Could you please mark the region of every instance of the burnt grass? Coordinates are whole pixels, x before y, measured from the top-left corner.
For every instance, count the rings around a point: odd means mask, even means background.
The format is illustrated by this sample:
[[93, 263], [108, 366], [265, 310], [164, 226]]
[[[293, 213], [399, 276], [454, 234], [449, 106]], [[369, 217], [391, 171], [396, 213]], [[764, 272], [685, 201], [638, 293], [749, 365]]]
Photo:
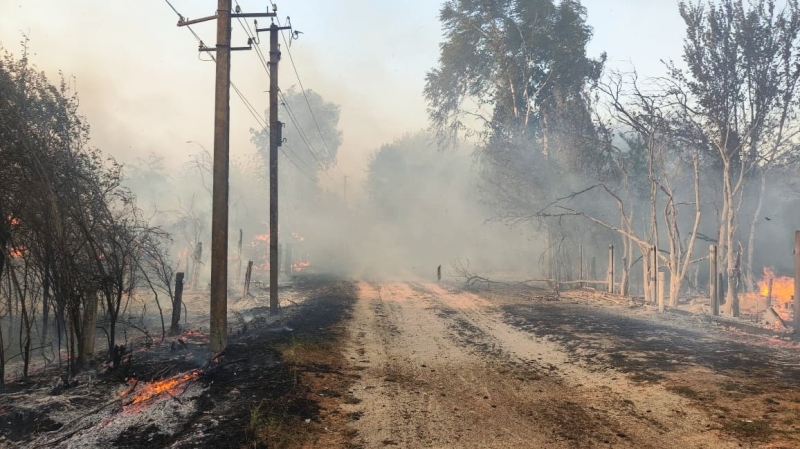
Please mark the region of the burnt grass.
[[706, 333], [671, 325], [667, 322], [629, 316], [625, 310], [607, 309], [576, 302], [535, 302], [525, 304], [511, 304], [502, 307], [507, 323], [540, 337], [545, 337], [562, 344], [571, 354], [573, 358], [588, 362], [596, 369], [612, 368], [630, 375], [634, 381], [658, 381], [667, 373], [678, 371], [689, 366], [701, 366], [718, 373], [773, 380], [791, 387], [800, 386], [800, 367], [795, 363], [785, 363], [783, 359], [794, 358], [783, 349], [759, 347], [725, 339], [721, 336], [713, 337]]
[[[208, 390], [198, 399], [199, 411], [176, 435], [159, 434], [156, 426], [146, 425], [141, 428], [131, 428], [115, 441], [115, 446], [122, 448], [162, 447], [208, 447], [221, 448], [266, 447], [253, 433], [253, 420], [256, 415], [266, 420], [255, 424], [262, 425], [295, 426], [307, 420], [318, 421], [320, 408], [298, 375], [298, 367], [282, 360], [281, 349], [297, 341], [313, 341], [336, 340], [336, 326], [349, 317], [357, 296], [352, 284], [316, 277], [308, 277], [296, 280], [296, 287], [311, 293], [309, 297], [283, 326], [290, 328], [262, 328], [229, 337], [229, 344], [219, 361], [220, 368], [211, 370], [200, 377]], [[302, 366], [303, 372], [328, 372], [336, 368], [321, 363]], [[278, 441], [268, 447], [286, 447], [303, 441]]]
[[[306, 300], [290, 307], [280, 325], [264, 326], [242, 330], [235, 321], [229, 321], [228, 347], [219, 357], [217, 362], [202, 371], [199, 380], [206, 389], [199, 398], [175, 398], [180, 401], [195, 400], [198, 409], [176, 433], [166, 434], [154, 419], [129, 427], [113, 442], [112, 447], [124, 448], [191, 447], [235, 448], [280, 447], [297, 447], [313, 436], [306, 429], [305, 434], [295, 432], [291, 439], [265, 439], [257, 435], [261, 428], [275, 427], [283, 434], [292, 434], [292, 429], [302, 428], [309, 419], [312, 425], [304, 427], [311, 430], [320, 420], [319, 396], [303, 381], [305, 375], [335, 372], [341, 368], [325, 363], [326, 358], [316, 364], [286, 360], [286, 348], [298, 347], [298, 353], [313, 343], [320, 347], [334, 346], [341, 336], [341, 324], [350, 316], [357, 297], [354, 284], [325, 277], [306, 275], [295, 280], [294, 287]], [[20, 407], [0, 406], [0, 435], [18, 443], [29, 441], [38, 433], [59, 429], [62, 425], [49, 419], [46, 410], [33, 411]], [[135, 362], [127, 369], [108, 373], [98, 378], [98, 383], [119, 385], [130, 374], [144, 381], [157, 377], [162, 378], [197, 367], [196, 363], [159, 362], [159, 356], [155, 352], [147, 363]], [[256, 316], [268, 314], [268, 309], [253, 311]], [[90, 406], [102, 401], [96, 400]]]

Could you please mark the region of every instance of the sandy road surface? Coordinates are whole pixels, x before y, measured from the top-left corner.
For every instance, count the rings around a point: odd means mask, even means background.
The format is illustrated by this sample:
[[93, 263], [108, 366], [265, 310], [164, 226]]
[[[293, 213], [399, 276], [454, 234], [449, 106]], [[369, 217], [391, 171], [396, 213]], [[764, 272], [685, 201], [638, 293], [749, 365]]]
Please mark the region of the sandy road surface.
[[[436, 284], [396, 283], [373, 284], [358, 283], [359, 300], [354, 309], [348, 355], [360, 375], [352, 394], [362, 402], [344, 406], [358, 432], [356, 442], [366, 447], [634, 447], [638, 448], [749, 447], [796, 447], [796, 425], [800, 423], [796, 380], [800, 381], [797, 348], [770, 346], [768, 342], [730, 341], [729, 335], [701, 334], [691, 324], [606, 302], [599, 304], [577, 298], [548, 298], [545, 294], [510, 292], [472, 294]], [[773, 363], [766, 377], [754, 378], [766, 362]], [[772, 388], [756, 388], [769, 382]], [[733, 358], [731, 354], [753, 355]]]

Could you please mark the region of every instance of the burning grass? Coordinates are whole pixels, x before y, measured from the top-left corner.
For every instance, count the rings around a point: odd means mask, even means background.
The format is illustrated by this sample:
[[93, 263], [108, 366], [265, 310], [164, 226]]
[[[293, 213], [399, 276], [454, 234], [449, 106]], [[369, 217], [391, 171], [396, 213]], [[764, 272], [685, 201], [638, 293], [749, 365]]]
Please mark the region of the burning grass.
[[[312, 443], [322, 447], [344, 446], [350, 441], [346, 427], [349, 417], [335, 414], [353, 379], [342, 372], [347, 363], [341, 352], [343, 325], [355, 300], [352, 283], [301, 278], [295, 284], [296, 292], [307, 299], [285, 312], [280, 326], [253, 326], [247, 332], [230, 336], [227, 351], [198, 369], [210, 353], [203, 349], [204, 332], [187, 330], [180, 336], [191, 349], [161, 345], [133, 355], [132, 362], [117, 370], [99, 374], [96, 382], [72, 386], [68, 394], [53, 396], [47, 393], [53, 388], [46, 386], [13, 396], [7, 388], [0, 397], [0, 447], [50, 446], [83, 447], [299, 447]], [[189, 360], [185, 356], [195, 354], [200, 360]]]
[[[764, 313], [769, 304], [772, 308], [779, 316], [782, 321], [789, 321], [791, 318], [791, 307], [794, 295], [794, 278], [783, 276], [777, 276], [774, 272], [772, 268], [766, 267], [763, 270], [763, 277], [757, 284], [759, 292], [743, 295], [741, 307], [743, 311], [745, 310], [752, 314]], [[782, 323], [773, 323], [780, 328]]]
[[128, 380], [132, 385], [131, 390], [123, 392], [122, 396], [130, 396], [134, 398], [127, 406], [123, 407], [126, 412], [134, 413], [144, 408], [146, 402], [152, 399], [166, 396], [175, 397], [183, 393], [190, 382], [197, 379], [200, 374], [200, 370], [194, 370], [187, 373], [171, 378], [153, 382], [146, 384], [137, 393], [136, 389], [137, 381], [133, 380]]

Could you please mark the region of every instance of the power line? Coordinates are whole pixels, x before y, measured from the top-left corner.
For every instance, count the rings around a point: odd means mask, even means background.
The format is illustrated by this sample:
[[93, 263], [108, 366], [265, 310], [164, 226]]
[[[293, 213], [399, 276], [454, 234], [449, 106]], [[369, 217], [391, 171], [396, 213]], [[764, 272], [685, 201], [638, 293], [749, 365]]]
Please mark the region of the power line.
[[[307, 134], [300, 124], [295, 114], [282, 91], [279, 90], [279, 95], [292, 123], [297, 131], [302, 141], [305, 145], [315, 161], [316, 161], [320, 169], [327, 177], [333, 181], [333, 179], [320, 159]], [[256, 52], [265, 70], [269, 76], [269, 68], [265, 58], [262, 53], [258, 44], [255, 47]], [[259, 40], [250, 32], [249, 25], [245, 26], [241, 19], [239, 19], [240, 26], [254, 43]], [[311, 114], [316, 124], [316, 118], [311, 110]], [[286, 42], [285, 37], [281, 31], [284, 42]], [[235, 0], [236, 5], [239, 7], [238, 0]], [[323, 138], [322, 139], [325, 146], [328, 147]], [[306, 96], [306, 102], [310, 105]], [[304, 91], [303, 91], [304, 98], [306, 95]], [[280, 21], [277, 22], [280, 26]], [[302, 84], [301, 85], [301, 89], [303, 89]], [[292, 63], [294, 67], [293, 60]]]
[[[250, 113], [268, 137], [270, 136], [268, 129], [268, 124], [261, 119], [257, 111], [236, 86], [232, 84], [234, 90], [245, 105]], [[283, 146], [280, 147], [281, 151], [292, 164], [308, 179], [313, 183], [317, 182], [309, 175], [284, 151]], [[287, 148], [293, 155], [298, 156], [292, 149], [287, 146]], [[299, 160], [303, 163], [302, 159]]]
[[[281, 35], [286, 47], [290, 60], [292, 66], [299, 84], [307, 105], [311, 114], [321, 139], [330, 157], [334, 159], [334, 155], [323, 136], [322, 132], [316, 117], [311, 106], [304, 87], [301, 80], [290, 50], [290, 46], [287, 42], [284, 34], [281, 30]], [[276, 18], [279, 25], [281, 20]]]
[[[259, 114], [234, 83], [231, 81], [231, 86], [250, 113], [256, 120], [258, 124], [267, 135], [269, 137], [268, 125], [261, 119]], [[280, 147], [283, 154], [311, 183], [316, 183], [313, 176], [309, 176], [284, 150], [283, 147]], [[204, 43], [198, 35], [191, 27], [189, 24], [186, 27], [200, 44]], [[169, 0], [164, 0], [176, 14], [180, 20], [184, 20], [184, 18], [174, 7]], [[287, 147], [302, 163], [303, 161], [292, 149]], [[212, 61], [216, 62], [214, 55], [209, 53]], [[257, 45], [256, 48], [260, 56], [261, 53]], [[241, 18], [238, 19], [241, 24]], [[251, 37], [249, 33], [247, 37]]]

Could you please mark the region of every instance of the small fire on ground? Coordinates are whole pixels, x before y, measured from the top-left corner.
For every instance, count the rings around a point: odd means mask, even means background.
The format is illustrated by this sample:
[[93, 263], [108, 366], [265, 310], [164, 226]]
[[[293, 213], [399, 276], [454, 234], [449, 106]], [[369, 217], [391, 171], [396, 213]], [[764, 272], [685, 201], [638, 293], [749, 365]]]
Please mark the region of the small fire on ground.
[[[250, 245], [251, 250], [259, 255], [254, 260], [253, 270], [256, 272], [265, 272], [270, 270], [269, 251], [270, 233], [255, 235]], [[299, 272], [303, 270], [311, 265], [308, 256], [302, 257], [293, 257], [292, 271]], [[299, 244], [305, 241], [305, 237], [298, 233], [292, 231], [291, 236], [295, 240], [295, 244]], [[283, 266], [283, 261], [281, 258], [279, 266]], [[298, 254], [296, 250], [294, 254]], [[284, 257], [279, 254], [279, 257]]]
[[131, 396], [134, 398], [127, 406], [123, 407], [125, 411], [136, 413], [146, 406], [145, 402], [158, 397], [168, 395], [174, 397], [183, 393], [189, 382], [198, 378], [200, 374], [200, 370], [194, 370], [175, 377], [145, 384], [141, 389], [136, 390], [136, 379], [129, 379], [128, 382], [133, 385], [131, 390], [122, 393], [122, 396]]
[[[793, 301], [794, 291], [794, 278], [783, 276], [776, 276], [772, 268], [766, 267], [763, 270], [763, 278], [757, 283], [758, 289], [758, 293], [751, 293], [744, 295], [744, 301], [743, 308], [754, 308], [753, 312], [764, 311], [766, 307], [767, 298], [770, 297], [772, 307], [777, 314], [785, 321], [790, 319], [791, 315], [791, 306]], [[772, 285], [770, 290], [770, 280]]]
[[300, 260], [291, 265], [294, 272], [300, 272], [304, 269], [310, 266], [310, 262], [306, 259], [307, 260]]

